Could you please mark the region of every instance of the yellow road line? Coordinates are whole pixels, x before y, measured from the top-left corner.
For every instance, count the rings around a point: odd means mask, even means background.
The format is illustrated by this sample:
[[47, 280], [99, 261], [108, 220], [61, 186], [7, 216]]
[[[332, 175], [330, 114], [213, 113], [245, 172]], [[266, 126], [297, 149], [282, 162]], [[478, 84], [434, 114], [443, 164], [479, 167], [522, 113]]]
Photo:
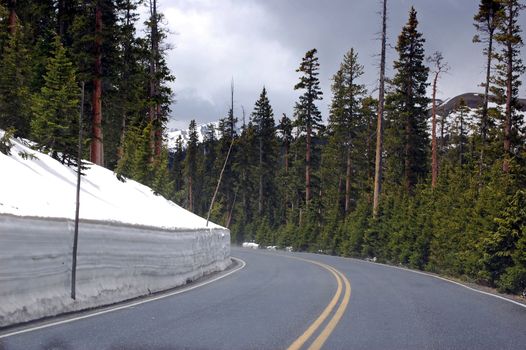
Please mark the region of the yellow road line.
[[307, 330], [288, 347], [287, 350], [299, 350], [304, 344], [316, 331], [330, 314], [338, 302], [342, 292], [342, 279], [345, 284], [345, 292], [343, 300], [332, 318], [319, 336], [315, 340], [309, 349], [316, 350], [320, 349], [328, 338], [342, 317], [349, 302], [351, 289], [350, 284], [346, 277], [340, 272], [331, 266], [315, 261], [307, 259], [295, 257], [289, 257], [296, 259], [305, 261], [322, 267], [332, 273], [337, 280], [338, 286], [337, 290], [331, 301], [316, 320], [309, 326]]
[[339, 322], [343, 315], [348, 305], [350, 299], [351, 293], [351, 288], [350, 284], [348, 280], [342, 273], [335, 269], [333, 271], [337, 272], [344, 281], [346, 289], [345, 290], [345, 294], [343, 299], [335, 314], [321, 333], [314, 341], [308, 349], [309, 350], [317, 350], [321, 349], [324, 344], [331, 334]]

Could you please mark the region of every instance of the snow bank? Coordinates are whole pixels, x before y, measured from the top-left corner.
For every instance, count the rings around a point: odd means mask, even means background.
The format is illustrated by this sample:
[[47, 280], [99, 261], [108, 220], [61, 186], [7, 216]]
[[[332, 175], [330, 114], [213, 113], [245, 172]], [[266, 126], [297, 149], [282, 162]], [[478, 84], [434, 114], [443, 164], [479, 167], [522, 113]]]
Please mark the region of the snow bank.
[[[13, 145], [10, 156], [0, 153], [0, 213], [22, 216], [48, 217], [74, 219], [76, 196], [76, 169], [65, 166], [47, 155], [31, 150], [19, 140], [12, 139]], [[112, 171], [90, 163], [81, 182], [80, 216], [82, 219], [117, 222], [170, 229], [190, 229], [205, 228], [206, 220], [184, 209], [160, 196], [154, 195], [151, 189], [132, 180], [120, 182]], [[24, 159], [23, 153], [35, 155], [36, 159]], [[220, 226], [210, 223], [208, 227], [219, 228]]]
[[175, 231], [102, 222], [82, 222], [79, 231], [76, 301], [70, 298], [71, 278], [71, 259], [74, 224], [69, 220], [20, 217], [0, 214], [0, 327], [62, 313], [105, 305], [178, 286], [212, 272], [225, 269], [230, 263], [230, 236], [228, 230], [219, 228], [207, 230], [181, 230]]
[[242, 242], [242, 247], [244, 248], [259, 249], [259, 244], [252, 242], [244, 242], [243, 244]]
[[91, 164], [82, 177], [77, 275], [77, 301], [70, 298], [71, 276], [71, 262], [76, 194], [76, 171], [44, 154], [32, 151], [24, 140], [12, 140], [11, 155], [0, 154], [0, 327], [67, 312], [109, 304], [178, 286], [212, 272], [225, 269], [230, 263], [230, 231], [212, 223], [206, 228], [206, 220], [153, 193], [151, 189], [131, 180], [121, 183], [110, 170]]

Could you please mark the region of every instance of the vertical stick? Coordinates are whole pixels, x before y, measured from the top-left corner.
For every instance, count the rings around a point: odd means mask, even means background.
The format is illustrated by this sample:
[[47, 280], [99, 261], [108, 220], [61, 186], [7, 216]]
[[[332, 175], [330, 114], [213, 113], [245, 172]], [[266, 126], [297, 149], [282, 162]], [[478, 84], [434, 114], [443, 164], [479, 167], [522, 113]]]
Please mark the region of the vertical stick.
[[79, 219], [80, 199], [81, 166], [82, 154], [82, 121], [83, 117], [84, 95], [84, 81], [81, 84], [81, 103], [79, 117], [79, 136], [78, 141], [77, 174], [76, 203], [75, 221], [74, 240], [73, 244], [72, 263], [71, 288], [71, 298], [75, 300], [76, 298], [76, 270], [77, 260], [78, 238]]
[[217, 185], [210, 205], [207, 217], [206, 227], [208, 227], [209, 220], [211, 213], [212, 208], [215, 201], [216, 196], [222, 179], [222, 177], [228, 161], [234, 141], [233, 135], [232, 137], [231, 143], [225, 160], [225, 161], [223, 165]]
[[383, 141], [383, 125], [384, 103], [385, 68], [386, 52], [386, 24], [387, 0], [383, 0], [382, 28], [381, 59], [380, 76], [379, 97], [377, 123], [377, 136], [376, 147], [375, 170], [374, 189], [373, 200], [373, 216], [377, 217], [379, 209], [380, 196], [381, 192], [382, 174], [382, 163]]

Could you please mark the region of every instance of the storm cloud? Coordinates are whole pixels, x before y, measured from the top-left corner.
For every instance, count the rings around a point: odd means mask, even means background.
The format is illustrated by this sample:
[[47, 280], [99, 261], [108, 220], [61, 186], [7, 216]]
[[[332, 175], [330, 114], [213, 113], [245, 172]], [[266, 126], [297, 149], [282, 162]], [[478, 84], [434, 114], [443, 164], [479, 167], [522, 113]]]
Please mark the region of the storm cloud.
[[[299, 77], [296, 71], [306, 50], [318, 48], [320, 67], [320, 83], [325, 96], [319, 106], [326, 120], [331, 96], [330, 87], [332, 75], [336, 72], [345, 53], [352, 47], [359, 53], [359, 62], [365, 66], [365, 74], [362, 79], [369, 92], [376, 96], [379, 56], [380, 2], [376, 0], [166, 0], [158, 2], [170, 33], [167, 41], [175, 48], [168, 53], [168, 65], [177, 78], [173, 86], [176, 102], [172, 107], [170, 127], [186, 128], [191, 119], [195, 119], [198, 124], [217, 120], [227, 114], [230, 103], [230, 85], [233, 78], [235, 87], [235, 116], [242, 120], [242, 107], [248, 118], [263, 86], [267, 89], [277, 119], [283, 112], [292, 117], [294, 104], [299, 94], [293, 88]], [[438, 98], [448, 98], [464, 92], [481, 91], [480, 83], [483, 79], [484, 63], [481, 46], [471, 43], [474, 35], [473, 17], [478, 7], [479, 0], [388, 0], [388, 75], [392, 75], [392, 62], [395, 58], [396, 39], [407, 19], [410, 7], [414, 6], [418, 13], [419, 27], [425, 38], [426, 56], [436, 51], [442, 52], [452, 69], [440, 80]]]

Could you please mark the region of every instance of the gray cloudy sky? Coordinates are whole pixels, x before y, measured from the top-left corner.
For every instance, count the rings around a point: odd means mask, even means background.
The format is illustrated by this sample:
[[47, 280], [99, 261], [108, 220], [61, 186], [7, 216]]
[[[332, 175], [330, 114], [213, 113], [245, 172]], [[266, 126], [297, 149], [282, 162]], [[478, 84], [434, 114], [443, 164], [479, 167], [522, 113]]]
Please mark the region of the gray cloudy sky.
[[[360, 63], [366, 67], [362, 82], [375, 96], [377, 83], [380, 21], [378, 13], [382, 4], [378, 0], [159, 0], [159, 5], [166, 18], [166, 25], [171, 33], [167, 39], [175, 48], [169, 52], [168, 63], [176, 78], [174, 85], [176, 102], [173, 106], [171, 127], [186, 128], [192, 118], [199, 124], [217, 120], [228, 112], [231, 78], [235, 83], [235, 113], [241, 122], [242, 105], [248, 118], [263, 86], [267, 88], [276, 119], [284, 113], [292, 117], [293, 107], [299, 93], [292, 90], [299, 77], [295, 71], [306, 51], [312, 48], [318, 48], [320, 67], [320, 79], [324, 97], [319, 106], [326, 120], [331, 97], [330, 88], [331, 78], [338, 68], [344, 54], [353, 46], [358, 53]], [[475, 33], [472, 18], [478, 7], [479, 0], [388, 0], [388, 75], [392, 75], [392, 62], [395, 57], [394, 45], [402, 27], [406, 23], [410, 7], [414, 6], [418, 13], [419, 27], [426, 40], [426, 56], [437, 50], [442, 52], [452, 70], [440, 80], [438, 98], [447, 98], [461, 93], [481, 90], [478, 86], [483, 79], [484, 61], [479, 45], [472, 44], [472, 38]], [[526, 91], [523, 86], [521, 96]]]

